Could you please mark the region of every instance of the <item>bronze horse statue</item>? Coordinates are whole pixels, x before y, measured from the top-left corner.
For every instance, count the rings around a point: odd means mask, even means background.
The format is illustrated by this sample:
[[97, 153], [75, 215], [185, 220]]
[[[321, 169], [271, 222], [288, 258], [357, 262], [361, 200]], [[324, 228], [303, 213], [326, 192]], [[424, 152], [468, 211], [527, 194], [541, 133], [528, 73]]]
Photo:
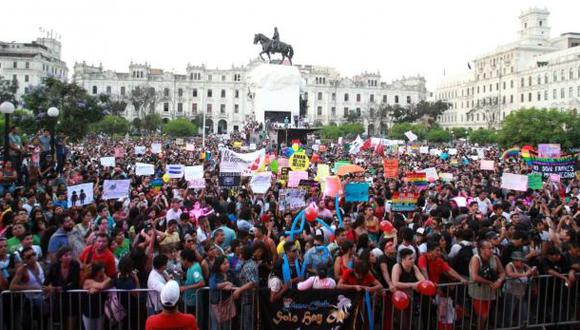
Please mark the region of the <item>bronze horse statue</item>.
[[282, 63], [286, 57], [289, 59], [290, 64], [292, 64], [292, 59], [294, 52], [292, 46], [280, 41], [276, 41], [275, 46], [273, 40], [260, 33], [255, 34], [254, 40], [254, 44], [260, 43], [262, 47], [262, 52], [259, 53], [260, 59], [265, 60], [262, 55], [262, 54], [266, 53], [271, 64], [271, 58], [270, 54], [280, 53], [282, 56]]

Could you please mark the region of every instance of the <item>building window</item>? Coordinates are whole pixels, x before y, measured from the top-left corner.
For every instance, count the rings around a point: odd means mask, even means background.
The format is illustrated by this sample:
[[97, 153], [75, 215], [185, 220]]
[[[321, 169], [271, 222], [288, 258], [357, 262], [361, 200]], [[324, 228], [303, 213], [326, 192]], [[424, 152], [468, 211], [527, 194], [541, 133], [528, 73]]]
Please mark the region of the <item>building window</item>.
[[522, 76], [521, 81], [521, 87], [524, 87], [525, 81], [525, 80]]
[[111, 93], [111, 86], [107, 86], [106, 89], [106, 94], [110, 95]]
[[514, 96], [512, 95], [510, 95], [510, 103], [514, 103]]
[[180, 101], [177, 105], [177, 110], [179, 113], [183, 112], [183, 105]]
[[208, 81], [212, 81], [212, 75], [210, 75], [212, 74], [208, 75]]
[[[336, 115], [336, 107], [331, 107], [331, 113], [332, 117], [335, 117]], [[579, 90], [580, 92], [580, 89]]]
[[370, 94], [370, 102], [374, 102], [374, 94]]
[[323, 107], [319, 106], [317, 108], [317, 115], [320, 116], [322, 115], [322, 108]]
[[213, 95], [212, 90], [213, 89], [208, 89], [207, 92], [207, 96], [208, 98], [212, 98], [212, 93]]
[[126, 89], [123, 85], [120, 89], [120, 94], [123, 96], [125, 96], [126, 92]]
[[164, 88], [164, 92], [163, 93], [164, 97], [169, 97], [169, 96], [170, 91], [169, 88]]
[[234, 113], [239, 113], [239, 104], [235, 104], [234, 107]]
[[502, 104], [505, 104], [506, 102], [506, 96], [502, 96]]
[[226, 105], [224, 104], [220, 104], [220, 112], [221, 114], [225, 114], [226, 110]]
[[570, 69], [569, 72], [569, 80], [573, 80], [574, 78], [574, 74], [572, 69]]
[[374, 108], [370, 108], [369, 110], [369, 114], [372, 119], [374, 116]]
[[544, 84], [548, 84], [548, 75], [547, 72], [544, 76]]
[[227, 97], [226, 96], [226, 90], [222, 89], [220, 93], [220, 97], [223, 98]]
[[537, 92], [537, 101], [541, 101], [541, 93], [539, 92]]
[[356, 102], [360, 102], [361, 100], [361, 96], [362, 95], [358, 94], [356, 96]]
[[573, 96], [573, 87], [569, 87], [569, 98], [572, 98]]
[[577, 96], [580, 97], [580, 86], [578, 86], [577, 90], [578, 88], [577, 92]]
[[524, 94], [521, 94], [520, 101], [520, 102], [524, 102]]
[[360, 118], [361, 114], [361, 109], [360, 108], [356, 108], [356, 112], [357, 116], [359, 116]]
[[239, 98], [239, 90], [236, 89], [235, 92], [235, 98]]
[[25, 75], [24, 81], [27, 82], [29, 82], [29, 75]]
[[346, 116], [347, 118], [349, 111], [349, 109], [350, 108], [346, 107], [345, 106], [343, 114], [345, 118]]
[[557, 90], [555, 89], [553, 89], [553, 100], [557, 99]]
[[483, 85], [483, 93], [487, 92], [486, 91], [486, 85]]
[[241, 81], [241, 74], [234, 74], [234, 81]]
[[561, 94], [560, 92], [561, 98], [565, 98], [565, 88], [561, 88]]
[[13, 64], [13, 68], [17, 68], [18, 66], [18, 62], [14, 61]]
[[210, 103], [208, 104], [207, 105], [207, 113], [211, 114], [212, 112], [212, 104]]
[[411, 104], [411, 96], [407, 96], [407, 100], [406, 98], [407, 101], [407, 104]]
[[548, 99], [548, 90], [545, 90], [544, 93], [544, 100], [547, 101]]
[[192, 103], [192, 114], [197, 114], [197, 103]]
[[565, 72], [562, 68], [561, 72], [561, 76], [560, 74], [561, 77], [561, 80], [564, 81], [565, 79]]
[[528, 93], [528, 102], [531, 102], [532, 100], [532, 93]]
[[336, 93], [332, 93], [331, 96], [332, 101], [336, 101]]
[[165, 102], [163, 105], [163, 111], [168, 112], [169, 110], [169, 103]]
[[395, 100], [394, 100], [397, 105], [399, 102], [399, 96], [397, 95], [395, 95]]
[[180, 88], [178, 90], [178, 97], [182, 97], [183, 95], [183, 90], [184, 89]]
[[30, 63], [29, 62], [25, 62], [25, 68], [28, 69], [30, 68]]
[[555, 70], [553, 73], [553, 82], [556, 82], [557, 80], [557, 73]]
[[226, 80], [226, 76], [224, 75], [222, 75], [221, 78], [222, 81], [225, 81]]
[[349, 95], [350, 94], [346, 93], [344, 95], [344, 101], [347, 102], [349, 101]]
[[386, 103], [387, 103], [387, 95], [383, 95], [383, 101], [381, 102]]
[[193, 88], [192, 93], [192, 97], [196, 97], [198, 96], [198, 92], [197, 88]]
[[98, 91], [97, 86], [93, 86], [92, 89], [92, 94], [95, 95], [96, 95]]
[[322, 92], [318, 92], [317, 95], [317, 100], [321, 101], [322, 99]]
[[531, 86], [532, 86], [532, 78], [530, 75], [528, 78], [528, 85]]
[[513, 90], [514, 86], [514, 81], [512, 80], [510, 80], [510, 88], [512, 88]]
[[537, 84], [540, 85], [541, 83], [541, 75], [538, 75], [537, 78]]

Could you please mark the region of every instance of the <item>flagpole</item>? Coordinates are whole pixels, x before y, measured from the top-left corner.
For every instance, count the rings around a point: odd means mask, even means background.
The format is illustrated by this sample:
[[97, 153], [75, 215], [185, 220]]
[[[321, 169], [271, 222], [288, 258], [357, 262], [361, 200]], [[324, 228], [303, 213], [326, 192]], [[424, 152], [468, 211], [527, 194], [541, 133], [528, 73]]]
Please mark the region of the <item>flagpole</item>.
[[206, 111], [203, 111], [202, 130], [202, 147], [205, 148], [205, 144], [206, 130]]

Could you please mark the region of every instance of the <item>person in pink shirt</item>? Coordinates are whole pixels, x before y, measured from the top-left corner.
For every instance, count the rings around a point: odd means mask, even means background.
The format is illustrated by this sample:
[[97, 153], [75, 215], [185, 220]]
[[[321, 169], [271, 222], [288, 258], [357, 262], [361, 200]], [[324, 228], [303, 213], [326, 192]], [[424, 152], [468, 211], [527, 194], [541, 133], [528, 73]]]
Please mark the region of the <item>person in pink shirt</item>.
[[303, 281], [298, 283], [298, 290], [303, 291], [310, 289], [332, 289], [336, 287], [336, 283], [334, 279], [328, 277], [325, 269], [322, 266], [317, 272], [318, 275], [309, 277], [309, 278]]

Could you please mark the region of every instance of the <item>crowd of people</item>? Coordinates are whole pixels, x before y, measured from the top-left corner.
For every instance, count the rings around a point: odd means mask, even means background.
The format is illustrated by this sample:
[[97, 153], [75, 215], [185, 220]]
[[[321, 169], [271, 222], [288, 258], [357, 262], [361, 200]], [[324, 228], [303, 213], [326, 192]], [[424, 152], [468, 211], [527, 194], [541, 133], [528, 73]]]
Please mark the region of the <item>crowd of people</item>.
[[[541, 190], [515, 191], [501, 188], [502, 173], [530, 174], [531, 168], [518, 157], [502, 159], [497, 147], [484, 147], [484, 158], [495, 160], [494, 170], [481, 170], [475, 146], [463, 143], [452, 146], [458, 153], [448, 158], [422, 153], [415, 149], [385, 155], [372, 147], [351, 154], [349, 146], [329, 140], [324, 149], [311, 150], [314, 142], [303, 145], [309, 155], [316, 153], [317, 159], [309, 164], [309, 179], [315, 179], [317, 163], [331, 165], [342, 159], [363, 167], [365, 171], [341, 176], [341, 183], [370, 181], [368, 202], [350, 202], [325, 195], [319, 186], [310, 186], [305, 195], [305, 205], [316, 204], [319, 219], [327, 223], [306, 222], [303, 231], [292, 236], [288, 231], [300, 209], [280, 211], [279, 191], [285, 187], [279, 173], [273, 173], [272, 184], [265, 194], [254, 194], [246, 176], [236, 188], [219, 187], [220, 148], [234, 148], [235, 134], [227, 140], [208, 135], [204, 144], [194, 139], [195, 150], [186, 150], [179, 140], [158, 136], [118, 139], [93, 135], [76, 144], [60, 134], [56, 141], [56, 152], [52, 154], [48, 130], [24, 142], [14, 127], [10, 132], [10, 152], [0, 171], [0, 290], [13, 292], [3, 295], [4, 326], [21, 320], [23, 329], [45, 321], [48, 314], [65, 328], [103, 329], [106, 323], [116, 323], [122, 330], [144, 322], [145, 317], [176, 306], [175, 285], [179, 287], [183, 312], [196, 316], [199, 328], [226, 329], [235, 321], [242, 328], [256, 328], [256, 290], [268, 290], [271, 302], [281, 299], [287, 290], [348, 289], [373, 292], [382, 297], [382, 312], [377, 315], [386, 329], [408, 323], [408, 328], [451, 329], [463, 318], [476, 319], [478, 330], [493, 326], [515, 326], [527, 322], [549, 323], [576, 317], [576, 272], [580, 270], [579, 212], [580, 180], [545, 181]], [[190, 189], [186, 179], [171, 179], [156, 187], [151, 183], [164, 176], [167, 164], [204, 165], [205, 189]], [[126, 198], [103, 200], [103, 181], [112, 179], [131, 179], [130, 194]], [[439, 179], [420, 187], [404, 180], [405, 173], [431, 167], [453, 178]], [[66, 187], [93, 181], [93, 203], [71, 205]], [[412, 211], [392, 211], [389, 204], [396, 192], [418, 192], [417, 207]], [[404, 313], [394, 312], [390, 295], [401, 290], [414, 302]], [[385, 178], [382, 157], [398, 158], [400, 167], [397, 178]], [[436, 297], [422, 299], [417, 286], [425, 279], [440, 285]], [[161, 153], [135, 154], [135, 146], [149, 146], [155, 142], [162, 142]], [[151, 176], [136, 175], [136, 162], [153, 164], [156, 172]], [[101, 166], [100, 157], [110, 156], [120, 149], [123, 155], [116, 158], [115, 166]], [[261, 142], [267, 154], [281, 156], [274, 141]], [[137, 292], [112, 299], [110, 288]], [[549, 275], [551, 280], [534, 287], [539, 275]], [[115, 308], [115, 302], [123, 306], [126, 316], [110, 317], [122, 308]], [[536, 306], [539, 312], [529, 316], [529, 305]], [[383, 230], [380, 223], [386, 219], [392, 225]], [[152, 324], [171, 324], [168, 317]], [[48, 296], [60, 303], [46, 304]], [[460, 206], [457, 196], [467, 203]]]

